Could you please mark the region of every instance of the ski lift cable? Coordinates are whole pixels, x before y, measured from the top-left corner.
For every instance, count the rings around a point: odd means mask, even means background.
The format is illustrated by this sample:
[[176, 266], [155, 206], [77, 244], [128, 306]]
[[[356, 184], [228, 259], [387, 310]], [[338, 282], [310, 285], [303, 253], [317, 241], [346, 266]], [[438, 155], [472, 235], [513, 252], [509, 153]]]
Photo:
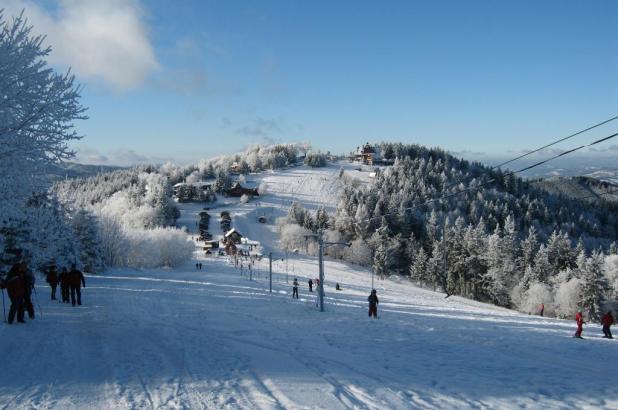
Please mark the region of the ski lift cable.
[[[356, 226], [362, 222], [369, 222], [387, 216], [391, 216], [401, 214], [402, 211], [410, 211], [416, 209], [434, 202], [450, 198], [473, 190], [477, 190], [495, 182], [496, 182], [496, 178], [492, 178], [478, 185], [468, 187], [458, 191], [446, 194], [436, 198], [429, 199], [419, 204], [410, 207], [402, 208], [400, 211], [392, 213], [387, 213], [379, 216], [368, 218], [353, 222]], [[618, 132], [597, 140], [585, 145], [583, 145], [561, 153], [549, 158], [518, 170], [506, 172], [501, 176], [506, 177], [520, 173], [534, 168], [563, 156], [567, 155], [580, 150], [614, 138], [618, 136]]]
[[[535, 153], [537, 153], [545, 149], [570, 139], [594, 129], [618, 119], [618, 116], [615, 116], [601, 122], [595, 124], [552, 142], [545, 145], [536, 149], [529, 151], [523, 154], [511, 159], [496, 165], [489, 167], [489, 170], [493, 170], [498, 169], [506, 165], [529, 156]], [[456, 183], [450, 185], [445, 189], [449, 189], [463, 182], [460, 178]], [[566, 151], [563, 155], [567, 155]]]
[[574, 133], [538, 148], [521, 155], [517, 157], [501, 163], [490, 168], [491, 169], [503, 167], [503, 166], [538, 152], [555, 145], [561, 142], [568, 140], [591, 130], [594, 129], [618, 119], [618, 115], [601, 122]]

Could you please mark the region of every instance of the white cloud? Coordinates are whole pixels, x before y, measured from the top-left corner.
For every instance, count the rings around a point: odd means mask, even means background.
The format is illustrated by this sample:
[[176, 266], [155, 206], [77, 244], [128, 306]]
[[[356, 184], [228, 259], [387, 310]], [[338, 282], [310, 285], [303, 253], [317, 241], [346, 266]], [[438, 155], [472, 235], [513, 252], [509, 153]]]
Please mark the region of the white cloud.
[[116, 90], [127, 90], [139, 86], [149, 73], [160, 68], [148, 36], [148, 30], [143, 21], [143, 13], [137, 0], [59, 0], [57, 10], [47, 10], [30, 0], [0, 0], [0, 8], [4, 8], [6, 18], [17, 15], [24, 9], [25, 15], [34, 27], [34, 31], [47, 36], [46, 43], [53, 49], [49, 59], [49, 63], [61, 66], [70, 66], [73, 72], [82, 80], [97, 79]]

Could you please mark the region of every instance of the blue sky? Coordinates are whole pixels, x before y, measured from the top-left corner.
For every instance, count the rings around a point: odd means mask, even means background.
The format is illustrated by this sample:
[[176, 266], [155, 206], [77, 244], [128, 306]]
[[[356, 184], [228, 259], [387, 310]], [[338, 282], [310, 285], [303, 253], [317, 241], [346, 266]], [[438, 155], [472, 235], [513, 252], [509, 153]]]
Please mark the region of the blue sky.
[[[618, 5], [616, 1], [438, 1], [434, 2], [316, 1], [132, 1], [110, 0], [104, 3], [88, 0], [37, 1], [0, 0], [9, 11], [24, 7], [33, 24], [45, 31], [54, 52], [50, 61], [60, 68], [70, 66], [84, 85], [83, 102], [89, 109], [90, 119], [77, 125], [86, 138], [77, 145], [82, 162], [123, 163], [154, 159], [173, 159], [182, 163], [241, 149], [249, 143], [277, 141], [310, 141], [316, 148], [346, 153], [365, 141], [391, 140], [437, 146], [468, 156], [509, 156], [515, 151], [533, 148], [618, 113], [618, 45], [615, 27]], [[564, 145], [566, 149], [618, 129], [618, 123]]]

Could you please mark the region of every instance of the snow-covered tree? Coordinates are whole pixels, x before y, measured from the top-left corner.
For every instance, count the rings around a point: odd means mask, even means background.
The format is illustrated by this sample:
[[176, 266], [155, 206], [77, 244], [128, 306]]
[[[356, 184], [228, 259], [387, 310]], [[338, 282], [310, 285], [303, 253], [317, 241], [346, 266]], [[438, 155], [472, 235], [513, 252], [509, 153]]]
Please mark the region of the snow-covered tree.
[[604, 261], [603, 270], [605, 276], [608, 282], [609, 291], [609, 298], [614, 301], [618, 295], [618, 255], [612, 254], [606, 256]]
[[326, 166], [327, 162], [327, 155], [320, 152], [310, 152], [306, 154], [305, 162], [306, 164], [312, 167], [322, 167]]
[[554, 299], [551, 286], [543, 283], [532, 283], [528, 290], [524, 293], [524, 297], [519, 307], [522, 311], [534, 314], [538, 313], [541, 303], [545, 306], [544, 314], [549, 315], [553, 314], [554, 308]]
[[380, 242], [374, 252], [373, 263], [372, 267], [375, 274], [383, 278], [388, 272], [387, 251], [386, 244]]
[[83, 209], [77, 212], [71, 221], [75, 232], [75, 236], [79, 244], [78, 251], [79, 257], [84, 270], [91, 272], [98, 272], [105, 268], [102, 253], [102, 243], [99, 230], [98, 221], [90, 212]]
[[[80, 88], [75, 85], [74, 77], [69, 74], [59, 74], [47, 65], [45, 61], [52, 49], [42, 46], [44, 37], [32, 35], [32, 26], [27, 25], [25, 18], [21, 15], [9, 21], [0, 13], [0, 89], [2, 93], [0, 100], [0, 181], [0, 205], [15, 200], [23, 202], [34, 192], [39, 191], [48, 167], [61, 161], [73, 158], [74, 154], [68, 143], [81, 138], [74, 129], [73, 121], [85, 118], [85, 110], [80, 103]], [[8, 215], [8, 209], [2, 208], [3, 217]]]
[[416, 254], [413, 262], [409, 269], [410, 273], [410, 279], [417, 282], [421, 285], [427, 282], [426, 274], [427, 272], [427, 256], [423, 248], [421, 247]]
[[559, 284], [556, 290], [554, 298], [555, 311], [556, 315], [561, 318], [573, 318], [579, 306], [580, 301], [582, 297], [582, 281], [575, 277], [567, 281]]
[[[45, 60], [52, 49], [43, 47], [43, 36], [35, 36], [22, 14], [8, 21], [0, 9], [0, 242], [14, 241], [16, 246], [21, 248], [37, 239], [27, 236], [35, 231], [40, 236], [41, 231], [32, 224], [38, 221], [44, 222], [45, 218], [29, 221], [27, 202], [42, 191], [48, 182], [46, 176], [49, 167], [75, 156], [68, 143], [80, 138], [74, 128], [73, 121], [85, 118], [85, 110], [80, 104], [80, 88], [75, 84], [74, 77], [68, 73], [60, 75], [47, 65]], [[45, 257], [41, 253], [43, 248], [33, 245], [30, 256], [35, 259]], [[5, 255], [0, 258], [5, 259], [11, 255]], [[23, 229], [27, 222], [29, 229]]]
[[591, 319], [599, 320], [603, 312], [603, 306], [607, 298], [608, 284], [603, 274], [604, 259], [602, 254], [595, 250], [587, 261], [581, 279], [581, 300], [580, 305], [588, 314]]

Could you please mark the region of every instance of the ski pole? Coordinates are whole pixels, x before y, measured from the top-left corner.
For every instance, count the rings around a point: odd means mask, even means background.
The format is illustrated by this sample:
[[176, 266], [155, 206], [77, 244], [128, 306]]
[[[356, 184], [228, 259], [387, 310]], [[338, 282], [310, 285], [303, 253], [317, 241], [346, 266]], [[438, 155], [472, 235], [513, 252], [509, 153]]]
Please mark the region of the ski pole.
[[36, 291], [36, 287], [33, 287], [34, 292], [37, 305], [40, 313], [41, 319], [43, 318], [43, 314], [39, 301], [38, 297], [38, 293]]
[[2, 289], [2, 302], [3, 306], [4, 322], [7, 322], [6, 314], [5, 303], [4, 289]]

